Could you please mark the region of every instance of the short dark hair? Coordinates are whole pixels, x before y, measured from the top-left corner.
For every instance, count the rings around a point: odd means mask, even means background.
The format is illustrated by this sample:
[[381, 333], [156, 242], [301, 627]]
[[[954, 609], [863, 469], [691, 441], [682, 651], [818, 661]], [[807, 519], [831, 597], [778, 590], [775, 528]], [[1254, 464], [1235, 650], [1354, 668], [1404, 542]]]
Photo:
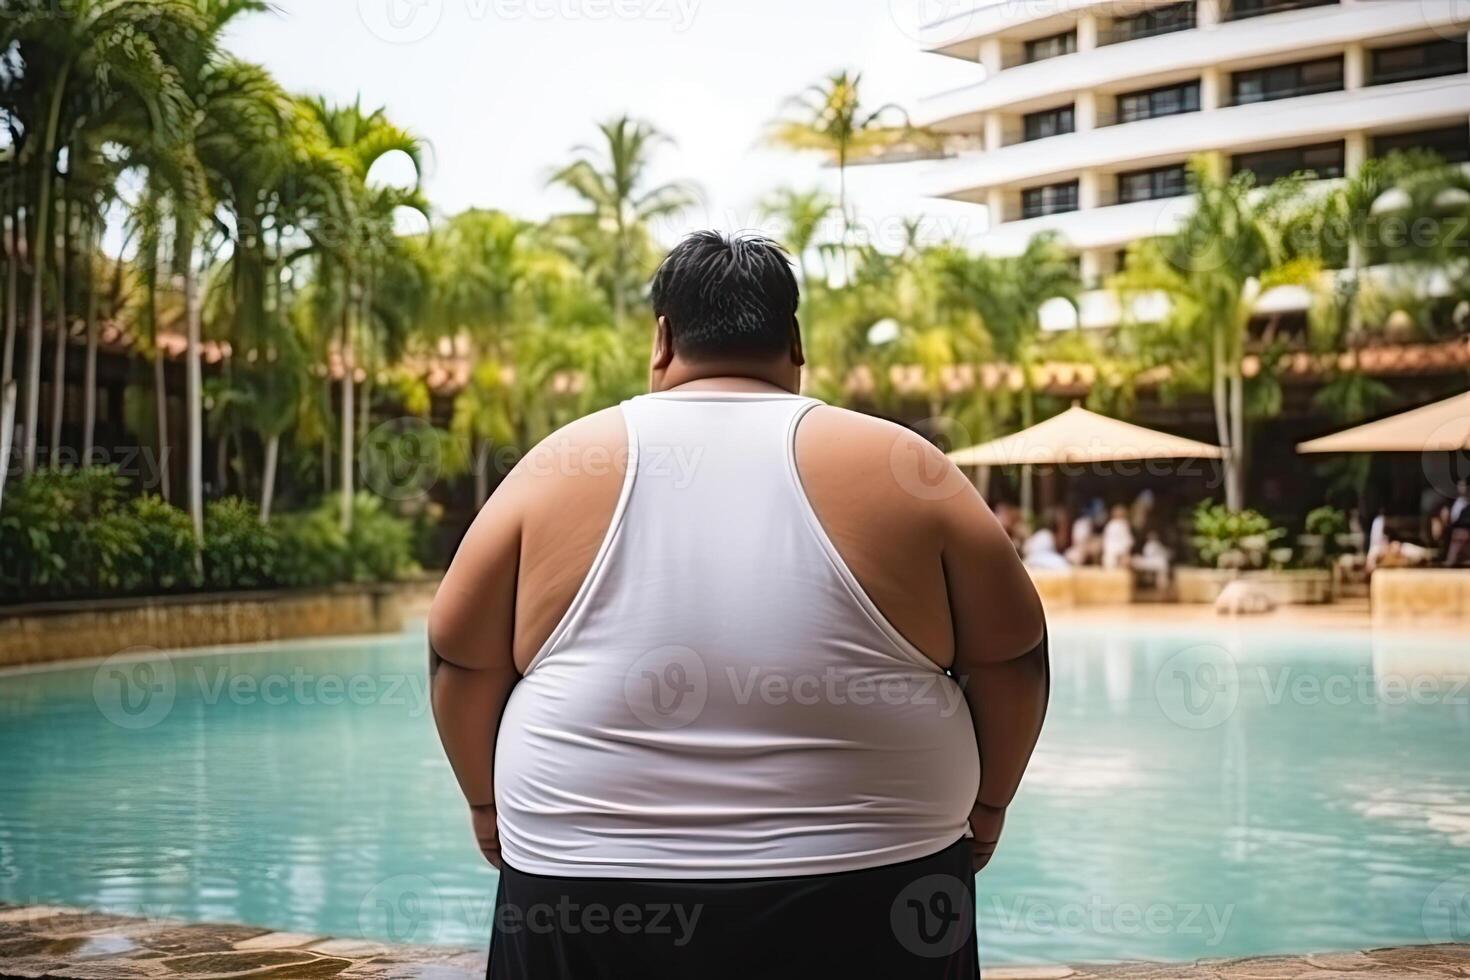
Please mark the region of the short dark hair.
[[655, 274], [651, 286], [654, 315], [667, 318], [674, 350], [680, 355], [697, 359], [724, 356], [776, 356], [792, 347], [800, 292], [788, 254], [779, 244], [763, 236], [742, 234], [728, 237], [716, 231], [698, 231], [687, 236], [666, 257]]

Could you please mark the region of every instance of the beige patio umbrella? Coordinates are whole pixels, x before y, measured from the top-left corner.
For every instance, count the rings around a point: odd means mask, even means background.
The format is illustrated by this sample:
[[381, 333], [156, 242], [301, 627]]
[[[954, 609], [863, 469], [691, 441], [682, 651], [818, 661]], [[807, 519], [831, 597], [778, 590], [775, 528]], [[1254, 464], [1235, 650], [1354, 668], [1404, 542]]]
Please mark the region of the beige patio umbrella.
[[947, 455], [956, 465], [967, 466], [1078, 464], [1109, 461], [1178, 458], [1220, 458], [1224, 455], [1219, 447], [1153, 430], [1107, 417], [1074, 405], [1065, 412], [1022, 431], [976, 446], [951, 452]]
[[1399, 452], [1456, 452], [1470, 448], [1470, 391], [1438, 402], [1300, 444], [1297, 448], [1299, 453]]

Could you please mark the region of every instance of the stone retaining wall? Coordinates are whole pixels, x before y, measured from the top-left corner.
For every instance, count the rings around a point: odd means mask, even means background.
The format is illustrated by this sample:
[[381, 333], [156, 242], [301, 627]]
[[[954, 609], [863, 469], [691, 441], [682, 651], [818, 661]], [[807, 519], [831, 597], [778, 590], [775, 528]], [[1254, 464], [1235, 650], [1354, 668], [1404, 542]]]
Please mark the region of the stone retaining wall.
[[1048, 610], [1068, 609], [1077, 607], [1130, 604], [1133, 597], [1133, 573], [1127, 569], [1109, 569], [1089, 566], [1067, 569], [1027, 569], [1044, 605]]
[[134, 647], [163, 650], [325, 636], [393, 633], [402, 630], [405, 617], [421, 611], [437, 582], [427, 581], [300, 591], [271, 591], [50, 603], [0, 608], [0, 667], [108, 656]]
[[1372, 617], [1375, 623], [1425, 624], [1470, 626], [1470, 569], [1385, 569], [1374, 571], [1370, 579]]
[[[101, 978], [200, 980], [336, 977], [342, 980], [398, 980], [414, 977], [442, 980], [479, 980], [486, 975], [486, 951], [449, 948], [392, 946], [370, 941], [332, 938], [229, 925], [191, 925], [168, 921], [137, 919], [50, 906], [0, 906], [0, 978], [47, 978], [51, 980], [97, 980]], [[1264, 957], [1193, 964], [1142, 964], [1101, 967], [996, 968], [984, 971], [985, 980], [1342, 980], [1347, 977], [1404, 980], [1470, 976], [1470, 945], [1439, 945], [1291, 957]]]

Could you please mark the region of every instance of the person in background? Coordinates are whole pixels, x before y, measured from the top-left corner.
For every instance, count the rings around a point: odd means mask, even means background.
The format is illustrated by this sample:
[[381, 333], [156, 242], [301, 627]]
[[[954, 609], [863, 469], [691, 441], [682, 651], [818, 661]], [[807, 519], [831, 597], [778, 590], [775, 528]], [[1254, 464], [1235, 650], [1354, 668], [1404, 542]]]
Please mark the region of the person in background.
[[1135, 537], [1142, 537], [1147, 533], [1155, 502], [1155, 495], [1151, 489], [1144, 488], [1136, 497], [1130, 509], [1129, 519]]
[[1171, 553], [1161, 540], [1157, 532], [1150, 531], [1139, 555], [1133, 558], [1133, 566], [1135, 570], [1149, 577], [1156, 588], [1165, 589], [1169, 586], [1172, 557]]
[[1448, 514], [1448, 544], [1446, 550], [1445, 564], [1449, 567], [1459, 567], [1463, 564], [1470, 563], [1470, 482], [1461, 479], [1457, 485], [1457, 496], [1450, 506]]
[[996, 519], [1019, 554], [1024, 546], [1026, 538], [1025, 516], [1018, 506], [1008, 503], [1002, 502], [997, 504], [994, 511]]
[[1082, 566], [1096, 563], [1101, 554], [1101, 542], [1092, 512], [1082, 511], [1072, 525], [1071, 543], [1065, 553], [1067, 559], [1072, 565]]
[[1129, 509], [1121, 505], [1117, 505], [1113, 509], [1102, 535], [1102, 564], [1108, 568], [1125, 568], [1130, 566], [1135, 540], [1129, 518]]
[[1040, 570], [1065, 570], [1071, 567], [1070, 562], [1058, 551], [1055, 533], [1048, 527], [1042, 526], [1029, 536], [1024, 547], [1023, 560], [1028, 567]]
[[1377, 511], [1370, 527], [1366, 557], [1366, 568], [1370, 574], [1378, 565], [1389, 551], [1391, 543], [1387, 531], [1387, 523], [1386, 510], [1380, 507]]

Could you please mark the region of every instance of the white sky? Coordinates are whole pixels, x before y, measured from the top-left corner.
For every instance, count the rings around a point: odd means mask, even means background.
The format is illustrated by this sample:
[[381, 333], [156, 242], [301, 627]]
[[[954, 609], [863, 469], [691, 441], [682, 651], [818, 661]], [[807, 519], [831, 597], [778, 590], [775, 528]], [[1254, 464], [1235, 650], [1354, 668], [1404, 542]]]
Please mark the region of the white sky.
[[[233, 30], [228, 45], [240, 57], [264, 63], [288, 89], [348, 101], [361, 94], [365, 107], [385, 106], [394, 120], [427, 140], [432, 148], [425, 181], [430, 199], [441, 215], [472, 206], [500, 208], [534, 220], [574, 205], [544, 184], [549, 171], [568, 160], [571, 147], [597, 138], [593, 122], [629, 112], [652, 122], [676, 141], [654, 160], [658, 179], [690, 178], [700, 184], [709, 205], [659, 233], [666, 242], [695, 227], [747, 228], [759, 226], [755, 203], [776, 187], [836, 186], [836, 174], [818, 159], [761, 147], [762, 128], [781, 112], [785, 98], [840, 67], [862, 70], [865, 101], [875, 108], [891, 100], [913, 110], [921, 97], [978, 79], [980, 68], [919, 51], [915, 25], [960, 4], [955, 0], [276, 0], [277, 13], [249, 17]], [[985, 227], [984, 208], [923, 198], [920, 163], [849, 170], [849, 196], [880, 245], [898, 241], [902, 216], [928, 215], [930, 238], [971, 238]]]

